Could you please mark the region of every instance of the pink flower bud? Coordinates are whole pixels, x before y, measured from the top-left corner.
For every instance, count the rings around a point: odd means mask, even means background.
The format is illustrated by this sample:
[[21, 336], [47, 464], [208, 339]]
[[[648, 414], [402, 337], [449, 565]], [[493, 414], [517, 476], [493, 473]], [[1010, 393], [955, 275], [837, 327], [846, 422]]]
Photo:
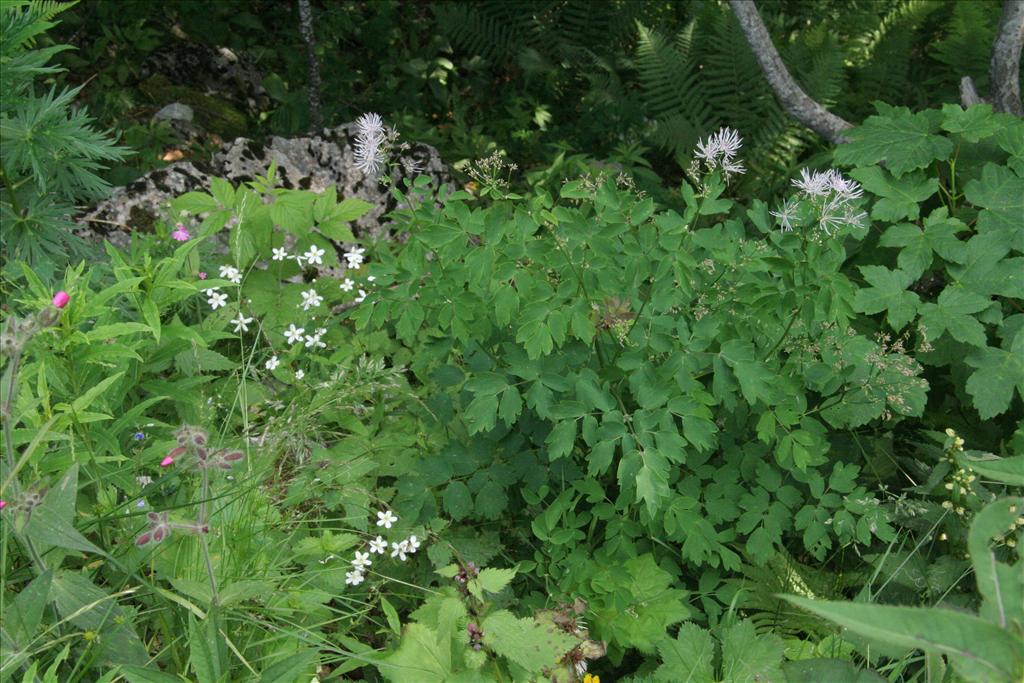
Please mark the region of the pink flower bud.
[[7, 504], [6, 501], [2, 500], [0, 500], [0, 510], [1, 510], [6, 507]]
[[54, 295], [52, 302], [55, 307], [59, 309], [63, 309], [69, 301], [70, 298], [66, 291], [61, 290]]
[[160, 466], [163, 467], [167, 467], [174, 463], [174, 459], [172, 456], [168, 455], [161, 461]]
[[201, 270], [198, 274], [199, 279], [202, 280], [206, 280], [207, 276], [206, 272], [202, 271]]

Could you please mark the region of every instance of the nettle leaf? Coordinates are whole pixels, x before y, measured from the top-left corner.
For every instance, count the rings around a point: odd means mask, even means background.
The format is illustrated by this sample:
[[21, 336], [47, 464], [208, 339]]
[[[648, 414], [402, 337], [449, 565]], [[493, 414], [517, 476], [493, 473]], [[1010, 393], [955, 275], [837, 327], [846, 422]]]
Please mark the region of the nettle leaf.
[[460, 481], [453, 481], [448, 484], [442, 496], [444, 507], [447, 512], [455, 520], [460, 520], [468, 517], [473, 507], [471, 494], [466, 484]]
[[907, 107], [892, 107], [877, 103], [880, 114], [868, 117], [863, 124], [844, 133], [851, 141], [837, 147], [834, 153], [834, 160], [839, 164], [855, 166], [868, 166], [884, 161], [888, 170], [897, 178], [911, 171], [929, 166], [935, 160], [947, 160], [954, 149], [954, 143], [946, 137], [933, 134], [936, 128], [929, 112], [911, 113]]
[[486, 568], [481, 570], [476, 580], [484, 590], [493, 593], [497, 593], [504, 589], [514, 578], [518, 572], [514, 569]]
[[492, 479], [482, 486], [476, 495], [476, 505], [475, 507], [477, 515], [485, 519], [493, 520], [498, 519], [508, 506], [508, 497], [503, 487]]
[[893, 221], [903, 219], [915, 219], [919, 216], [920, 203], [927, 199], [937, 192], [939, 187], [938, 179], [919, 171], [907, 174], [899, 178], [893, 178], [891, 174], [876, 166], [855, 169], [848, 174], [861, 183], [866, 190], [879, 197], [871, 211], [871, 217], [877, 220]]
[[1024, 233], [1021, 229], [1021, 218], [1024, 214], [1024, 179], [1006, 167], [988, 163], [983, 168], [981, 178], [968, 181], [964, 188], [965, 198], [977, 207], [984, 209], [978, 216], [978, 229], [981, 234], [992, 232], [997, 233], [1019, 250], [1024, 250]]
[[920, 323], [925, 327], [928, 339], [936, 340], [944, 331], [948, 331], [953, 338], [973, 346], [985, 347], [987, 342], [984, 326], [972, 315], [988, 308], [993, 303], [990, 299], [956, 286], [947, 286], [938, 298], [937, 303], [926, 303], [922, 305]]
[[989, 419], [1003, 413], [1009, 408], [1015, 387], [1020, 396], [1024, 397], [1024, 334], [1018, 331], [1009, 350], [990, 347], [976, 350], [966, 358], [966, 363], [977, 370], [967, 379], [966, 390], [972, 397], [974, 405], [982, 419]]
[[531, 672], [537, 672], [546, 667], [553, 667], [560, 658], [580, 642], [577, 638], [559, 630], [550, 628], [533, 619], [516, 617], [506, 610], [500, 610], [487, 617], [481, 625], [484, 643], [489, 649]]
[[753, 621], [743, 621], [725, 628], [722, 637], [722, 679], [731, 683], [757, 683], [786, 680], [781, 668], [785, 649], [781, 639], [773, 634], [757, 635]]
[[857, 310], [864, 313], [873, 314], [885, 311], [888, 322], [895, 329], [900, 330], [915, 317], [920, 300], [917, 294], [907, 291], [907, 287], [914, 281], [910, 274], [899, 270], [893, 271], [881, 266], [861, 266], [860, 270], [865, 279], [872, 287], [857, 290], [854, 304]]
[[915, 224], [903, 223], [889, 227], [880, 239], [879, 246], [892, 247], [902, 247], [897, 260], [900, 269], [913, 278], [919, 278], [932, 263], [933, 252], [949, 262], [960, 263], [965, 259], [963, 243], [956, 237], [957, 233], [968, 230], [968, 226], [959, 220], [948, 216], [948, 211], [944, 206], [935, 210], [924, 221], [925, 225], [923, 229]]
[[696, 683], [715, 683], [714, 666], [715, 644], [710, 632], [692, 623], [684, 623], [680, 627], [677, 637], [673, 639], [667, 639], [658, 645], [658, 650], [662, 663], [654, 675], [655, 680], [675, 683], [681, 680]]

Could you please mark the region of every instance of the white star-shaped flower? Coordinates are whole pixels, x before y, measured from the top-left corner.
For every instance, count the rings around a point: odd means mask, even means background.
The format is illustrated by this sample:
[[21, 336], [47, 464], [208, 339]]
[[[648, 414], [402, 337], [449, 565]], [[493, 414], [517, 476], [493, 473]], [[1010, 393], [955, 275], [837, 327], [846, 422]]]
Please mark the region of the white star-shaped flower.
[[297, 327], [293, 324], [290, 324], [288, 329], [284, 333], [289, 344], [293, 344], [301, 342], [303, 338], [304, 328]]
[[305, 338], [305, 347], [309, 348], [313, 347], [326, 348], [326, 344], [321, 341], [321, 334], [318, 330], [318, 332], [312, 336], [308, 335]]
[[384, 526], [387, 530], [391, 528], [393, 524], [397, 522], [399, 518], [393, 514], [391, 510], [377, 511], [377, 526]]
[[355, 558], [351, 562], [354, 568], [361, 571], [366, 567], [372, 565], [372, 562], [369, 558], [370, 553], [362, 553], [358, 551], [355, 551]]
[[365, 260], [365, 248], [357, 247], [353, 247], [350, 251], [345, 253], [344, 257], [346, 260], [349, 268], [359, 268]]
[[300, 380], [304, 378], [304, 371], [300, 369], [295, 371], [295, 376], [296, 380]]
[[266, 361], [265, 366], [267, 370], [273, 371], [278, 367], [280, 362], [276, 355]]
[[366, 291], [360, 288], [356, 297], [354, 300], [355, 303], [360, 303], [364, 301], [367, 295]]
[[346, 579], [345, 583], [349, 585], [356, 586], [363, 582], [365, 578], [361, 571], [357, 569], [346, 573]]
[[369, 545], [370, 549], [370, 553], [381, 554], [383, 555], [386, 551], [388, 544], [381, 536], [377, 536], [376, 539], [370, 541]]
[[401, 561], [405, 561], [407, 558], [407, 554], [409, 551], [408, 542], [404, 540], [399, 543], [392, 543], [392, 550], [391, 557], [395, 559], [396, 555]]
[[317, 292], [314, 287], [309, 290], [303, 291], [302, 294], [303, 301], [301, 305], [304, 311], [317, 307], [322, 303], [323, 299]]
[[323, 264], [322, 258], [325, 253], [325, 249], [319, 249], [316, 245], [312, 245], [309, 250], [302, 255], [303, 258], [311, 264], [318, 265]]
[[207, 290], [208, 298], [208, 303], [213, 310], [226, 305], [227, 299], [227, 295], [215, 290]]
[[219, 269], [219, 273], [220, 277], [228, 280], [235, 284], [239, 284], [241, 281], [241, 273], [236, 267], [232, 266], [222, 265]]
[[415, 535], [411, 535], [406, 541], [407, 547], [409, 553], [415, 553], [419, 548], [421, 544]]
[[282, 261], [286, 260], [289, 256], [286, 250], [282, 247], [280, 248], [274, 248], [272, 251], [272, 260], [277, 261]]
[[339, 286], [341, 290], [348, 292], [352, 291], [356, 283], [353, 280], [346, 278]]
[[248, 324], [252, 322], [254, 318], [247, 318], [240, 312], [237, 318], [231, 320], [231, 322], [235, 324], [234, 332], [244, 332], [249, 331]]

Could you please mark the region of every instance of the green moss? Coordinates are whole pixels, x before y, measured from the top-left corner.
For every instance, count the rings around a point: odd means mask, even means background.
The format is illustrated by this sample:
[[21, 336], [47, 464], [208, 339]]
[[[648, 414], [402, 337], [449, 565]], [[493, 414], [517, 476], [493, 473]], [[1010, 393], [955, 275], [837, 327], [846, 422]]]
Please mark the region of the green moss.
[[222, 98], [204, 94], [187, 86], [173, 85], [165, 76], [157, 75], [148, 79], [140, 85], [140, 89], [154, 101], [162, 105], [177, 102], [190, 106], [194, 112], [194, 123], [202, 129], [215, 134], [226, 140], [231, 140], [244, 135], [249, 127], [247, 117]]

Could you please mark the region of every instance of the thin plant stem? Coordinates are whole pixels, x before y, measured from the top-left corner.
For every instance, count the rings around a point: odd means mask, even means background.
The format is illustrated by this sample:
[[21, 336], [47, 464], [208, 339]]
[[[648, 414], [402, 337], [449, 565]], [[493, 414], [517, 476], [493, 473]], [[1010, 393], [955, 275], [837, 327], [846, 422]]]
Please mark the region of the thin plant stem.
[[202, 488], [198, 522], [200, 529], [200, 542], [211, 588], [211, 604], [214, 608], [219, 605], [219, 597], [216, 578], [213, 568], [205, 532], [203, 530], [206, 525], [207, 501], [209, 493], [209, 473], [205, 466], [202, 470]]

